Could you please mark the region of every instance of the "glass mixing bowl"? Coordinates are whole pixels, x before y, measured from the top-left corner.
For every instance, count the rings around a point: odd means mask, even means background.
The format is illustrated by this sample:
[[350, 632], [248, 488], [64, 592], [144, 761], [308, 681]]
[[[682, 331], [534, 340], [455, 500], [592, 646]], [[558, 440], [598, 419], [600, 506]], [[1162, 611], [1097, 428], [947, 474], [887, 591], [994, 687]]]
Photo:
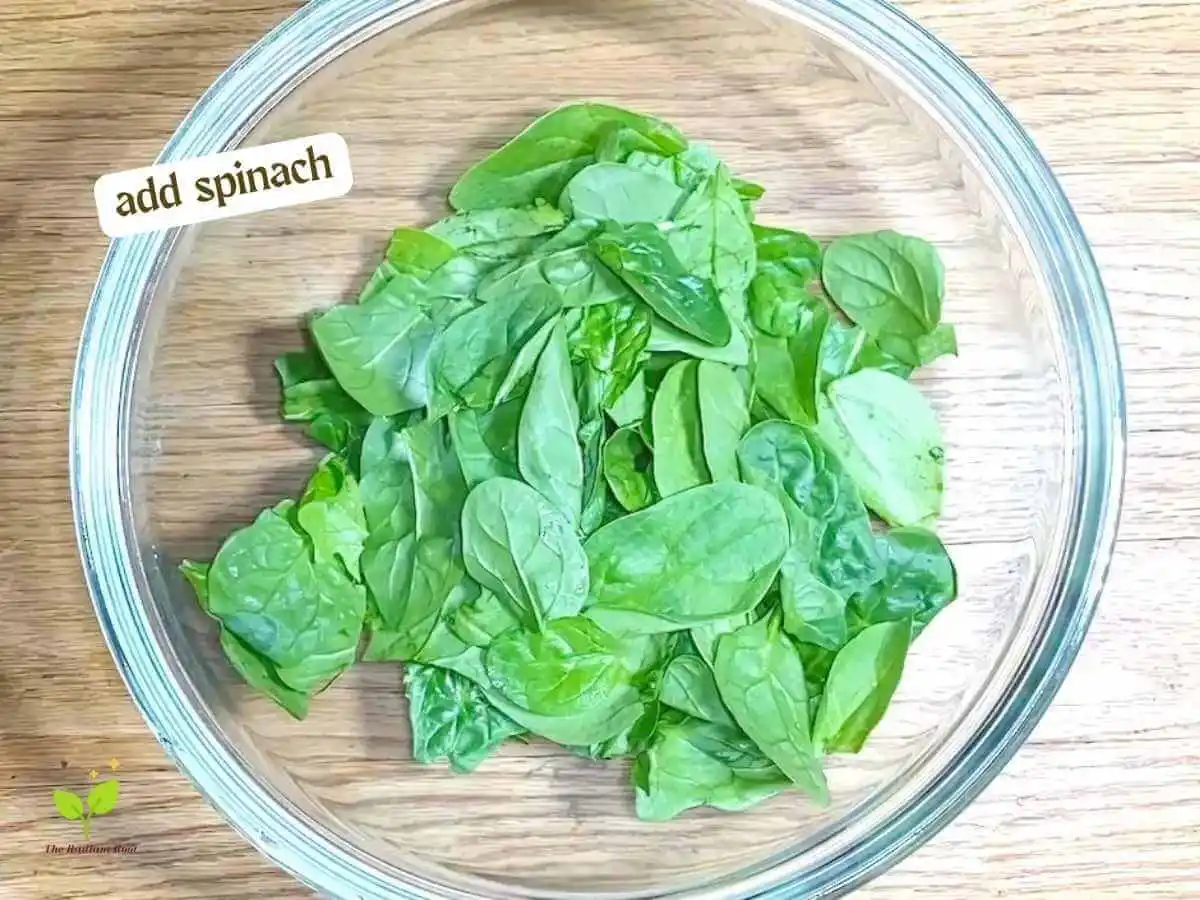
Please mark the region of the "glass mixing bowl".
[[[99, 618], [132, 696], [170, 755], [214, 805], [268, 857], [332, 897], [789, 897], [838, 894], [884, 869], [929, 837], [977, 794], [1019, 746], [1050, 702], [1082, 640], [1106, 570], [1116, 526], [1123, 467], [1124, 414], [1118, 357], [1104, 291], [1075, 217], [1032, 143], [988, 89], [932, 37], [880, 0], [552, 0], [521, 2], [331, 0], [306, 6], [222, 75], [171, 140], [161, 161], [335, 130], [349, 141], [356, 186], [347, 198], [115, 241], [101, 274], [82, 340], [72, 411], [72, 475], [80, 547]], [[919, 379], [945, 427], [949, 491], [942, 532], [960, 569], [961, 597], [918, 642], [893, 708], [863, 754], [832, 762], [833, 805], [821, 811], [794, 793], [739, 815], [700, 810], [665, 825], [637, 821], [625, 765], [584, 761], [541, 743], [510, 743], [471, 777], [412, 763], [398, 667], [360, 664], [315, 702], [309, 719], [299, 724], [239, 683], [217, 648], [216, 633], [175, 571], [182, 557], [210, 559], [223, 537], [280, 497], [296, 495], [320, 451], [279, 420], [272, 358], [299, 345], [304, 314], [356, 294], [395, 225], [434, 221], [455, 176], [548, 107], [577, 98], [605, 99], [660, 116], [713, 145], [734, 169], [767, 186], [759, 221], [792, 225], [820, 236], [884, 227], [924, 235], [942, 248], [948, 271], [947, 319], [959, 325], [961, 358], [940, 362]]]

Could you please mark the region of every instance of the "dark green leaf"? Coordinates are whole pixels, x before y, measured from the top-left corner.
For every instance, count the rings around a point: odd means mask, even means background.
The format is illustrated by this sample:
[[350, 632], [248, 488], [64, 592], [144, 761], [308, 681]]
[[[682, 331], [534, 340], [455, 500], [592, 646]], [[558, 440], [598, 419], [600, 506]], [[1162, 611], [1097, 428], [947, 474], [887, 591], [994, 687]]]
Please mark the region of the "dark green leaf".
[[681, 330], [710, 345], [722, 347], [729, 343], [732, 333], [729, 320], [711, 280], [691, 274], [676, 256], [666, 238], [657, 226], [646, 223], [626, 226], [610, 222], [592, 240], [590, 246], [602, 262], [616, 273], [660, 316]]
[[308, 423], [307, 434], [334, 452], [343, 453], [349, 461], [355, 459], [363, 436], [372, 419], [371, 415], [340, 386], [317, 350], [312, 349], [280, 356], [274, 363], [283, 391], [282, 416], [286, 422]]
[[429, 666], [411, 664], [405, 667], [405, 681], [413, 739], [413, 756], [419, 763], [430, 764], [445, 760], [458, 772], [471, 772], [507, 738], [521, 733], [523, 729], [488, 703], [480, 687], [458, 673]]
[[912, 619], [914, 637], [926, 627], [940, 611], [954, 601], [957, 593], [957, 578], [954, 565], [945, 547], [934, 533], [919, 528], [896, 528], [877, 540], [885, 566], [882, 578], [863, 593], [855, 596], [852, 601], [858, 615], [869, 625], [902, 619]]

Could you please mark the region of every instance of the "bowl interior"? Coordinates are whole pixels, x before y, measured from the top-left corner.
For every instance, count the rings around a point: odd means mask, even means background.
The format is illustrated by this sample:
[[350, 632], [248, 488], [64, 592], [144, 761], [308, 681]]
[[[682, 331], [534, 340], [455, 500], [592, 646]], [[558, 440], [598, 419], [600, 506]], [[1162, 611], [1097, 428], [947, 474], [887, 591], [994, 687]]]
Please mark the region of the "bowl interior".
[[[360, 854], [367, 866], [410, 873], [479, 896], [665, 893], [744, 876], [791, 855], [804, 867], [848, 848], [883, 814], [936, 780], [1027, 649], [1048, 601], [1048, 564], [1065, 515], [1062, 486], [1070, 474], [1069, 391], [1061, 372], [1058, 324], [1002, 206], [961, 137], [938, 122], [885, 65], [861, 59], [781, 4], [687, 0], [532, 0], [501, 3], [448, 3], [392, 26], [314, 73], [257, 125], [246, 145], [335, 130], [349, 143], [356, 186], [347, 198], [207, 224], [184, 234], [148, 311], [135, 384], [130, 495], [151, 615], [194, 692], [198, 713], [220, 731], [236, 764], [248, 766], [277, 799]], [[579, 98], [605, 99], [661, 116], [714, 147], [738, 172], [767, 186], [758, 220], [803, 229], [819, 237], [885, 227], [922, 235], [940, 246], [948, 271], [947, 319], [958, 325], [961, 357], [940, 362], [919, 379], [943, 423], [949, 463], [947, 508], [941, 530], [960, 571], [961, 597], [918, 642], [892, 710], [861, 756], [835, 759], [830, 769], [833, 804], [824, 810], [791, 793], [742, 815], [695, 811], [667, 825], [636, 820], [626, 764], [585, 762], [540, 742], [510, 743], [470, 777], [413, 763], [398, 666], [360, 664], [315, 702], [309, 719], [297, 723], [242, 685], [219, 653], [215, 631], [173, 569], [182, 558], [210, 559], [225, 535], [280, 498], [297, 494], [321, 451], [280, 420], [272, 358], [300, 345], [305, 314], [354, 297], [397, 224], [426, 224], [445, 214], [444, 198], [457, 173], [553, 105]]]

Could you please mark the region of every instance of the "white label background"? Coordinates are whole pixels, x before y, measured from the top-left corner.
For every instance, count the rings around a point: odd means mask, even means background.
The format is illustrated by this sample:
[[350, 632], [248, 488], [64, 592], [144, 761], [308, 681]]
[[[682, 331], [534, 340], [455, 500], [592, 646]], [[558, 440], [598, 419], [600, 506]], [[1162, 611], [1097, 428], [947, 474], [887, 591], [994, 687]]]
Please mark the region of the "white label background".
[[[335, 132], [316, 135], [105, 175], [96, 181], [94, 192], [101, 227], [106, 234], [114, 238], [236, 216], [342, 196], [350, 191], [353, 181], [348, 148], [344, 139]], [[273, 163], [287, 166], [290, 173], [309, 177], [307, 182], [263, 189], [258, 181], [256, 191], [229, 196], [222, 207], [215, 196], [202, 202], [196, 180], [206, 178], [211, 189], [217, 175], [243, 173], [249, 180], [249, 170], [262, 166], [271, 174]], [[163, 188], [173, 183], [178, 186], [178, 205], [147, 212], [140, 211], [122, 216], [118, 211], [122, 193], [145, 198], [150, 196], [147, 188], [152, 177], [158, 199], [174, 200], [174, 193]], [[310, 162], [309, 148], [313, 157], [326, 157], [333, 177], [324, 177], [324, 166], [318, 158], [322, 177], [313, 180]], [[232, 183], [226, 179], [222, 184], [227, 187]], [[299, 163], [299, 174], [292, 163]]]

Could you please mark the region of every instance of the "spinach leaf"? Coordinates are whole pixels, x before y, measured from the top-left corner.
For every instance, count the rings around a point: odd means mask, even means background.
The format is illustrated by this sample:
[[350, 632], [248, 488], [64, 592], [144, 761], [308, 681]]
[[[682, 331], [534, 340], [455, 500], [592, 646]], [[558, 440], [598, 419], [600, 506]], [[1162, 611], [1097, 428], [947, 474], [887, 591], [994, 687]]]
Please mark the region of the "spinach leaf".
[[576, 715], [582, 711], [604, 707], [632, 683], [632, 673], [625, 667], [622, 643], [586, 617], [569, 617], [547, 622], [541, 633], [514, 629], [498, 637], [487, 650], [485, 664], [490, 683], [512, 702], [538, 715], [551, 716]]
[[602, 398], [610, 383], [610, 377], [588, 364], [582, 363], [576, 366], [577, 397], [580, 412], [579, 443], [582, 449], [583, 470], [582, 509], [579, 522], [579, 532], [585, 536], [592, 533], [605, 521], [609, 506], [605, 489], [603, 448], [606, 435], [604, 416], [602, 409]]
[[514, 605], [528, 627], [539, 629], [554, 618], [574, 616], [581, 610], [588, 593], [588, 567], [585, 552], [566, 517], [537, 491], [520, 482], [507, 479], [492, 479], [471, 490], [463, 510], [463, 554], [468, 573], [481, 585]]
[[920, 525], [936, 518], [941, 512], [944, 489], [944, 452], [941, 434], [933, 409], [917, 388], [897, 376], [870, 368], [834, 382], [820, 400], [818, 431], [857, 485], [866, 504], [884, 520], [898, 526]]
[[625, 427], [617, 430], [606, 442], [604, 448], [604, 474], [613, 496], [628, 512], [635, 512], [651, 505], [655, 499], [653, 483], [653, 455], [638, 431], [633, 428]]
[[221, 628], [220, 643], [223, 651], [233, 667], [249, 686], [263, 693], [298, 720], [306, 719], [309, 710], [310, 693], [293, 689], [282, 681], [275, 665], [269, 660], [256, 652], [227, 629]]
[[352, 461], [356, 459], [362, 439], [373, 417], [341, 387], [317, 350], [310, 350], [286, 354], [276, 359], [275, 366], [283, 392], [282, 417], [287, 422], [307, 423], [306, 432], [312, 439]]
[[813, 287], [819, 283], [821, 268], [821, 251], [819, 245], [805, 234], [776, 228], [768, 228], [755, 225], [752, 229], [755, 238], [758, 264], [750, 289], [749, 310], [755, 326], [765, 334], [781, 338], [790, 338], [796, 335], [806, 315], [823, 304]]
[[455, 256], [455, 248], [452, 244], [428, 231], [415, 228], [401, 227], [394, 230], [385, 253], [385, 259], [401, 273], [410, 273], [426, 277], [446, 263]]
[[715, 655], [717, 641], [723, 635], [736, 630], [756, 620], [753, 611], [730, 618], [696, 626], [690, 628], [690, 636], [697, 651], [703, 660], [711, 666]]
[[724, 347], [733, 337], [730, 323], [711, 279], [691, 275], [673, 252], [669, 243], [657, 226], [645, 223], [625, 226], [611, 221], [592, 239], [590, 246], [600, 260], [617, 274], [660, 316], [684, 332], [710, 345]]
[[711, 173], [702, 178], [682, 204], [667, 235], [671, 247], [687, 269], [703, 279], [711, 280], [729, 314], [740, 317], [745, 314], [746, 301], [745, 292], [756, 270], [757, 252], [751, 226], [728, 171], [723, 165], [718, 165]]
[[498, 391], [520, 350], [545, 323], [559, 312], [561, 305], [558, 295], [550, 289], [535, 289], [487, 303], [453, 321], [433, 341], [429, 356], [430, 389], [428, 406], [430, 417], [438, 418], [459, 408], [486, 409], [493, 405]]
[[426, 231], [451, 244], [456, 250], [492, 260], [502, 261], [526, 255], [537, 249], [546, 235], [560, 230], [566, 225], [567, 215], [545, 202], [540, 202], [530, 206], [490, 209], [459, 213], [437, 222]]
[[469, 169], [457, 182], [450, 194], [450, 203], [457, 211], [529, 205], [540, 199], [554, 202], [576, 173], [594, 162], [597, 146], [610, 126], [615, 124], [637, 132], [667, 153], [677, 152], [687, 146], [686, 138], [668, 124], [657, 119], [599, 103], [580, 103], [561, 107], [541, 117], [509, 143]]
[[779, 616], [773, 615], [719, 638], [713, 666], [713, 673], [723, 701], [743, 731], [792, 781], [821, 803], [828, 803], [828, 787], [821, 766], [821, 754], [814, 746], [809, 724], [809, 713], [803, 665], [797, 649], [782, 631]]
[[464, 602], [453, 611], [448, 623], [455, 636], [469, 646], [488, 647], [499, 636], [509, 630], [520, 626], [520, 620], [508, 603], [488, 591], [480, 591], [479, 596]]
[[697, 369], [698, 397], [704, 459], [713, 481], [740, 481], [737, 455], [737, 447], [743, 435], [750, 427], [750, 417], [746, 390], [734, 372], [726, 366], [708, 360], [699, 362]]
[[334, 564], [335, 560], [340, 560], [354, 579], [359, 580], [359, 560], [368, 532], [358, 483], [348, 469], [344, 460], [335, 455], [323, 460], [310, 480], [296, 511], [296, 522], [312, 541], [315, 561], [320, 564]]
[[606, 409], [611, 408], [627, 391], [640, 372], [642, 357], [650, 338], [652, 315], [644, 305], [634, 300], [625, 300], [586, 308], [569, 340], [572, 358], [586, 363], [603, 377], [603, 389], [597, 401]]
[[561, 205], [578, 218], [608, 221], [624, 224], [664, 222], [669, 219], [683, 197], [683, 191], [672, 181], [655, 174], [612, 162], [599, 162], [580, 171], [566, 187]]
[[847, 599], [824, 583], [812, 572], [808, 561], [801, 552], [789, 554], [781, 569], [780, 594], [784, 630], [799, 641], [836, 651], [849, 640], [849, 625], [847, 621]]
[[737, 730], [720, 725], [685, 718], [661, 725], [651, 747], [637, 759], [633, 770], [637, 815], [646, 821], [666, 821], [691, 808], [709, 806], [728, 811], [744, 810], [788, 788], [790, 781]]
[[624, 392], [620, 394], [608, 410], [609, 417], [618, 428], [636, 426], [644, 420], [647, 414], [647, 389], [644, 372], [639, 371]]
[[732, 336], [726, 346], [714, 347], [702, 342], [679, 330], [663, 319], [655, 318], [647, 348], [651, 353], [682, 353], [698, 359], [707, 359], [736, 367], [749, 365], [751, 360], [751, 345], [741, 328], [734, 328]]
[[430, 666], [410, 664], [405, 667], [404, 683], [408, 698], [414, 757], [421, 764], [433, 764], [446, 759], [455, 772], [472, 772], [507, 738], [522, 733], [523, 729], [488, 703], [481, 688], [460, 674]]
[[561, 323], [561, 316], [554, 316], [546, 321], [538, 331], [518, 351], [508, 372], [496, 392], [492, 407], [496, 407], [513, 398], [525, 396], [528, 392], [532, 375], [537, 363], [556, 328]]
[[686, 361], [677, 364], [670, 369], [659, 388], [654, 400], [652, 414], [655, 483], [661, 496], [665, 498], [709, 482], [711, 478], [704, 456], [703, 437], [701, 427], [698, 379], [698, 362]]
[[737, 727], [721, 698], [713, 673], [708, 664], [700, 656], [685, 654], [675, 658], [666, 669], [661, 693], [662, 703], [702, 720], [732, 727]]
[[208, 593], [208, 576], [211, 564], [184, 560], [178, 567], [181, 574], [193, 589], [198, 603], [205, 612], [209, 614]]
[[518, 432], [518, 460], [520, 472], [528, 484], [543, 494], [573, 525], [579, 523], [583, 502], [583, 464], [578, 437], [580, 415], [575, 395], [564, 323], [560, 322], [554, 329], [538, 362], [531, 387], [523, 409]]
[[869, 625], [902, 619], [912, 619], [914, 638], [946, 607], [957, 597], [957, 577], [954, 565], [945, 547], [934, 533], [920, 528], [896, 528], [877, 540], [885, 566], [882, 578], [864, 592], [851, 599], [856, 614]]
[[863, 327], [870, 336], [878, 340], [882, 349], [909, 365], [920, 365], [921, 357], [916, 341], [932, 332], [940, 322], [945, 287], [943, 266], [935, 248], [924, 240], [888, 231], [843, 237], [833, 242], [826, 252], [822, 275], [826, 289], [833, 300], [851, 320]]
[[830, 316], [826, 308], [813, 306], [800, 311], [795, 334], [789, 338], [779, 338], [760, 333], [755, 338], [755, 386], [762, 398], [781, 415], [791, 421], [811, 425], [817, 422], [822, 341], [824, 334], [830, 323]]
[[814, 432], [793, 423], [770, 421], [755, 426], [744, 437], [738, 451], [743, 480], [774, 492], [777, 498], [787, 498], [801, 516], [789, 515], [795, 552], [811, 562], [813, 573], [844, 597], [867, 588], [878, 580], [882, 569], [868, 515], [853, 480]]
[[597, 143], [595, 155], [598, 162], [625, 163], [634, 152], [658, 155], [661, 149], [659, 145], [638, 131], [613, 121], [601, 129], [601, 136]]
[[428, 399], [427, 363], [436, 328], [432, 321], [417, 308], [398, 307], [377, 298], [364, 304], [338, 306], [313, 320], [310, 327], [315, 341], [334, 376], [345, 391], [374, 416], [388, 416], [422, 407]]
[[602, 527], [585, 544], [591, 575], [588, 615], [607, 627], [612, 619], [628, 627], [614, 627], [615, 631], [662, 632], [728, 619], [751, 610], [766, 593], [788, 547], [788, 524], [780, 505], [764, 490], [737, 483], [724, 483], [691, 489]]
[[292, 689], [308, 694], [330, 680], [352, 663], [365, 614], [366, 600], [364, 589], [353, 580], [339, 561], [315, 561], [309, 539], [294, 525], [295, 505], [288, 500], [260, 514], [253, 524], [234, 533], [219, 550], [208, 573], [208, 611], [244, 644], [277, 667], [280, 679]]
[[826, 752], [859, 752], [887, 709], [901, 678], [911, 635], [911, 621], [902, 620], [871, 626], [850, 641], [838, 654], [833, 663], [813, 726], [813, 741]]
[[464, 409], [451, 414], [448, 419], [453, 445], [466, 483], [469, 489], [493, 478], [520, 478], [517, 462], [519, 424], [525, 401], [522, 396], [487, 411]]
[[943, 323], [930, 333], [919, 338], [915, 342], [916, 354], [919, 365], [927, 365], [944, 356], [958, 356], [957, 334], [953, 325]]

